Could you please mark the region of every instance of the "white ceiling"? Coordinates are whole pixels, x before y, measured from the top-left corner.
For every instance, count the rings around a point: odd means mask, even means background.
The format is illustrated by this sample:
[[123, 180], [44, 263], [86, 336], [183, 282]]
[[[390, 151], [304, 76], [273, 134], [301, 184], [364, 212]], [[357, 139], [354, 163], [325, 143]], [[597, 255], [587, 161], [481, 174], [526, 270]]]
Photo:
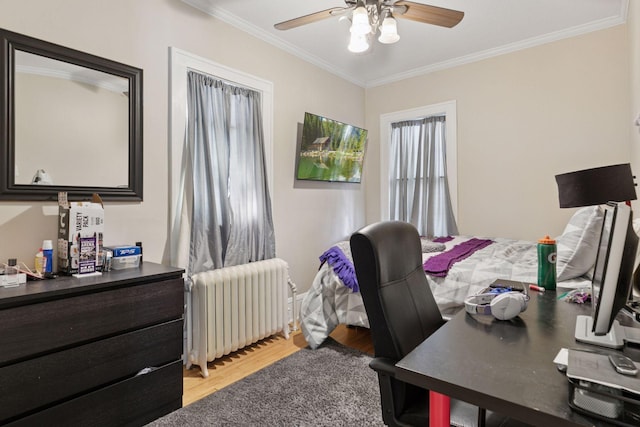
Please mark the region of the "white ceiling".
[[417, 2], [463, 11], [465, 15], [462, 21], [454, 28], [444, 28], [398, 18], [399, 43], [384, 45], [376, 41], [368, 52], [361, 54], [350, 53], [347, 49], [350, 22], [333, 17], [286, 31], [275, 30], [273, 24], [329, 8], [346, 6], [343, 0], [183, 0], [183, 1], [236, 27], [363, 87], [371, 87], [449, 67], [621, 24], [626, 21], [628, 0], [421, 0]]

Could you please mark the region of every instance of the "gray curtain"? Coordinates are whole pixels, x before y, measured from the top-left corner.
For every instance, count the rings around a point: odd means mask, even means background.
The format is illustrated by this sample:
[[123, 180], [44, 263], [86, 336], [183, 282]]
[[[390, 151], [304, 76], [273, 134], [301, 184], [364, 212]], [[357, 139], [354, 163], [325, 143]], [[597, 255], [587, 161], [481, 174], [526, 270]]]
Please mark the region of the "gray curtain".
[[392, 123], [390, 163], [390, 218], [409, 222], [416, 226], [421, 235], [431, 237], [454, 235], [458, 232], [451, 204], [446, 167], [445, 117], [438, 116]]
[[271, 258], [275, 257], [275, 243], [270, 196], [267, 183], [262, 122], [259, 92], [231, 84], [207, 75], [189, 71], [187, 97], [187, 124], [181, 182], [175, 223], [180, 235], [177, 252], [188, 256], [187, 271], [189, 275], [212, 269]]

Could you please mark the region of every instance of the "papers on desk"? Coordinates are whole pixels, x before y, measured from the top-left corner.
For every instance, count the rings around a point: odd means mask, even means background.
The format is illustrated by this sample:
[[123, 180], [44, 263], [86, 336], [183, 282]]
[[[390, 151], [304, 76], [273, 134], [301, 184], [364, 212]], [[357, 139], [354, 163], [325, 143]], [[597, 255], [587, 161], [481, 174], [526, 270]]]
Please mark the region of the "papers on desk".
[[[640, 395], [640, 374], [635, 376], [624, 375], [617, 372], [609, 360], [607, 355], [593, 352], [573, 350], [568, 350], [567, 377], [572, 379], [586, 381], [602, 385], [619, 390], [623, 390]], [[640, 364], [634, 362], [639, 369]]]

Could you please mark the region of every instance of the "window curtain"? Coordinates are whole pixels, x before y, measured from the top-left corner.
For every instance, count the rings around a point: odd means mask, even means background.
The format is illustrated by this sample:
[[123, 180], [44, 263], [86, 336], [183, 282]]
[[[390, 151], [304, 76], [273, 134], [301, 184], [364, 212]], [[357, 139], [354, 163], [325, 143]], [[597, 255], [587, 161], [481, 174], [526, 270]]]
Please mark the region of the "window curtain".
[[189, 276], [199, 272], [275, 257], [275, 241], [270, 198], [267, 181], [261, 111], [260, 93], [243, 87], [239, 87], [207, 75], [189, 71], [187, 97], [187, 126], [183, 150], [182, 169], [174, 227], [174, 246], [172, 254], [176, 264], [185, 267]]
[[392, 123], [391, 136], [390, 171], [390, 218], [412, 223], [418, 230], [421, 235], [431, 237], [445, 236], [458, 234], [457, 227], [451, 204], [446, 167], [445, 116], [437, 116], [421, 119]]

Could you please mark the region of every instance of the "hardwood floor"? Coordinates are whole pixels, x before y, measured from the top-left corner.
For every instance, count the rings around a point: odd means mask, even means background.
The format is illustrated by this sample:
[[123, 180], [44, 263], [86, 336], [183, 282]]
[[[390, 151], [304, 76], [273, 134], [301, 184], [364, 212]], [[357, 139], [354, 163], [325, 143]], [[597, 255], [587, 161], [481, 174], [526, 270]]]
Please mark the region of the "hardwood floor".
[[[209, 376], [205, 379], [201, 376], [199, 367], [196, 366], [189, 370], [184, 370], [184, 381], [183, 406], [190, 404], [265, 367], [306, 347], [307, 343], [299, 329], [292, 334], [288, 340], [279, 334], [265, 339], [238, 351], [208, 363]], [[342, 344], [373, 355], [373, 347], [369, 330], [365, 328], [339, 326], [332, 332], [331, 337]]]

